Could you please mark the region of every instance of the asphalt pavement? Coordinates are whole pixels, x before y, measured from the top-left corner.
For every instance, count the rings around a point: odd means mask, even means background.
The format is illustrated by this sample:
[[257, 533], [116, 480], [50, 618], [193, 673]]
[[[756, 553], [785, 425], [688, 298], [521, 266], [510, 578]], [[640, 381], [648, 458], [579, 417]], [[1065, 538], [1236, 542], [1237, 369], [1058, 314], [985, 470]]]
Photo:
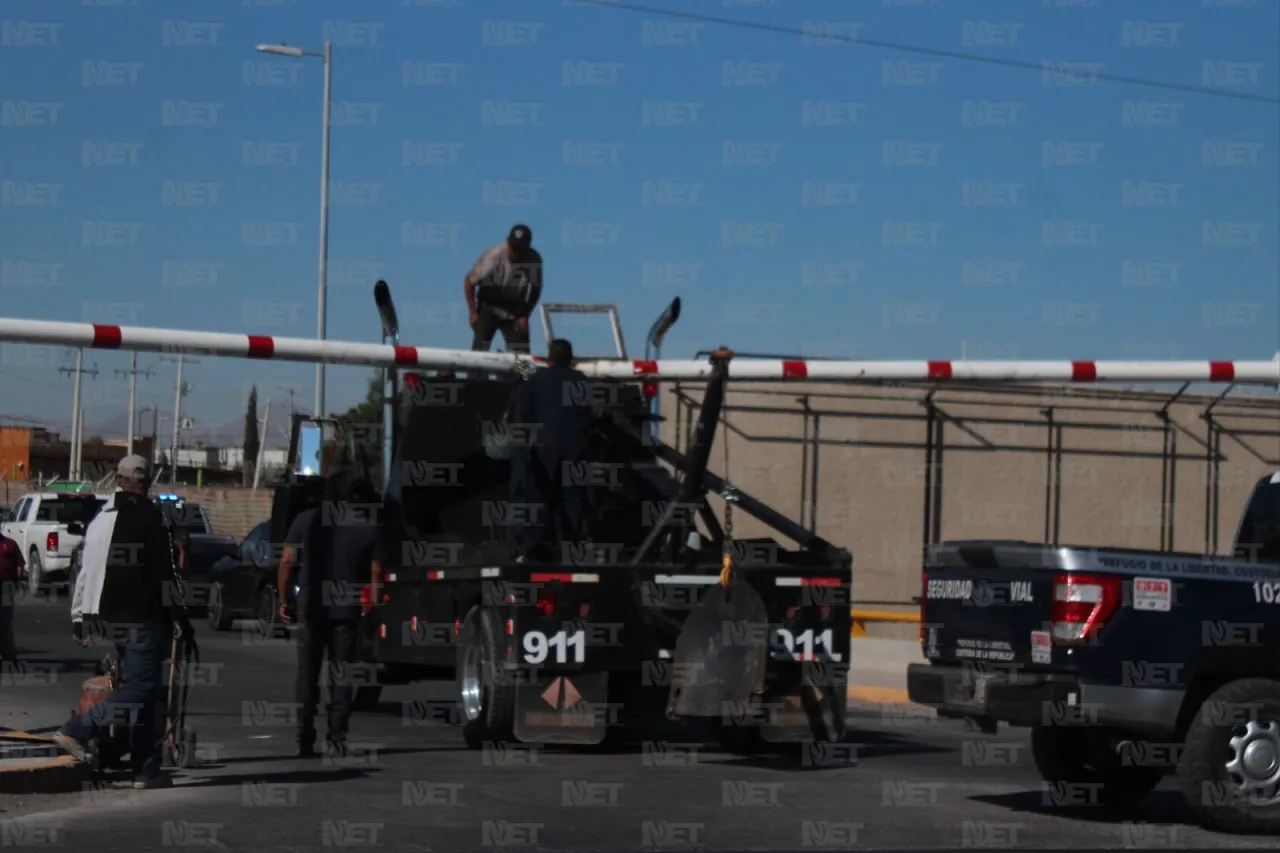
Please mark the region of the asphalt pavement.
[[[203, 667], [195, 681], [190, 723], [198, 732], [200, 765], [180, 773], [173, 789], [138, 792], [97, 788], [65, 795], [0, 796], [0, 845], [60, 845], [102, 853], [194, 846], [250, 851], [377, 847], [408, 851], [445, 851], [500, 847], [535, 850], [736, 850], [992, 848], [1276, 848], [1276, 839], [1221, 836], [1194, 827], [1176, 792], [1166, 784], [1139, 811], [1117, 818], [1088, 807], [1070, 810], [1050, 805], [1031, 764], [1026, 734], [1008, 728], [992, 739], [902, 705], [853, 707], [848, 744], [817, 755], [792, 746], [772, 755], [741, 759], [672, 732], [655, 732], [640, 744], [578, 751], [524, 746], [471, 752], [451, 724], [406, 717], [404, 704], [448, 699], [453, 685], [434, 683], [386, 689], [379, 711], [357, 714], [351, 730], [352, 755], [342, 762], [292, 757], [293, 732], [286, 715], [275, 712], [292, 702], [294, 647], [287, 641], [264, 645], [253, 632], [212, 633], [198, 622]], [[50, 603], [18, 608], [17, 637], [28, 664], [0, 683], [0, 724], [50, 732], [64, 720], [100, 651], [73, 645], [64, 607]]]

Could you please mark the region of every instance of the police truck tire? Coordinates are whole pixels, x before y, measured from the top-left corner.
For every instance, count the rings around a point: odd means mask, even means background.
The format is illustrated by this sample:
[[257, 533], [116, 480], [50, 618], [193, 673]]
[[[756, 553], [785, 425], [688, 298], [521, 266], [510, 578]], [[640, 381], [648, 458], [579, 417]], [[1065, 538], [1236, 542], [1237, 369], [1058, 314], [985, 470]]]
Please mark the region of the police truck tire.
[[1244, 777], [1235, 775], [1227, 766], [1236, 751], [1231, 739], [1248, 733], [1251, 726], [1256, 727], [1254, 733], [1273, 756], [1269, 775], [1276, 774], [1280, 756], [1275, 749], [1280, 742], [1280, 681], [1260, 678], [1236, 680], [1217, 690], [1199, 707], [1186, 735], [1177, 771], [1178, 782], [1187, 803], [1205, 828], [1228, 833], [1280, 834], [1280, 806], [1246, 798], [1234, 801], [1222, 794], [1235, 790]]
[[[1030, 739], [1033, 761], [1044, 782], [1063, 785], [1097, 785], [1099, 804], [1111, 808], [1122, 809], [1132, 807], [1146, 798], [1168, 773], [1163, 767], [1125, 765], [1115, 751], [1110, 748], [1106, 731], [1084, 726], [1033, 726]], [[1080, 805], [1094, 802], [1088, 799]]]
[[462, 714], [464, 740], [470, 749], [479, 749], [487, 742], [509, 742], [514, 740], [516, 692], [512, 684], [495, 682], [491, 676], [495, 664], [505, 661], [505, 649], [498, 619], [491, 610], [473, 607], [464, 620], [459, 638], [456, 678]]
[[226, 631], [232, 626], [233, 620], [230, 612], [226, 606], [225, 586], [220, 582], [215, 582], [212, 589], [212, 593], [206, 615], [207, 622], [211, 630], [218, 632]]

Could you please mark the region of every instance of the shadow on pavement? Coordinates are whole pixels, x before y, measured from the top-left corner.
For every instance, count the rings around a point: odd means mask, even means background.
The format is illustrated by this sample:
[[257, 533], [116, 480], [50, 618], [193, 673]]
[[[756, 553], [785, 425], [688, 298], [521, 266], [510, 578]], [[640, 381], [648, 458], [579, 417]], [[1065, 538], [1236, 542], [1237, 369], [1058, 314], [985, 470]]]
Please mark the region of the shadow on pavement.
[[751, 755], [740, 755], [718, 760], [699, 761], [702, 763], [755, 768], [777, 771], [793, 771], [803, 772], [846, 769], [854, 767], [869, 759], [913, 755], [934, 755], [955, 752], [953, 748], [927, 745], [911, 739], [885, 733], [861, 732], [856, 735], [850, 735], [838, 744], [767, 744]]
[[1140, 821], [1194, 825], [1194, 819], [1187, 809], [1180, 793], [1173, 790], [1156, 790], [1139, 804], [1125, 809], [1112, 809], [1097, 805], [1064, 806], [1046, 802], [1047, 793], [1039, 790], [1006, 794], [990, 795], [977, 795], [967, 798], [973, 801], [996, 806], [1011, 811], [1100, 823], [1122, 823]]
[[[219, 775], [188, 782], [184, 781], [176, 785], [174, 789], [233, 786], [249, 783], [301, 783], [312, 784], [328, 782], [340, 782], [363, 778], [381, 770], [377, 769], [333, 768], [321, 770], [305, 769], [268, 773]], [[190, 773], [199, 772], [194, 769]]]
[[[203, 766], [198, 769], [211, 769], [228, 765], [291, 760], [301, 762], [313, 763], [326, 760], [320, 757], [312, 758], [302, 758], [290, 752], [288, 753], [271, 753], [258, 756], [240, 756], [221, 758], [214, 764]], [[393, 748], [376, 750], [376, 756], [380, 756], [445, 752], [460, 752], [469, 751], [464, 745], [452, 746], [425, 747], [415, 748]], [[353, 741], [353, 747], [357, 743]]]

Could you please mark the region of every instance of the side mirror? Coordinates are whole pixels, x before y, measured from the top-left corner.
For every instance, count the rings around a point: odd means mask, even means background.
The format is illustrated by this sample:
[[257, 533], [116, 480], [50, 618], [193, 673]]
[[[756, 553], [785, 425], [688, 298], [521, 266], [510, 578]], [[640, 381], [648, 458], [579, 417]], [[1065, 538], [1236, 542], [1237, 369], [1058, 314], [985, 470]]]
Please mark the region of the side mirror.
[[84, 536], [86, 531], [86, 527], [84, 523], [79, 521], [73, 521], [68, 523], [67, 530], [70, 535], [80, 536]]

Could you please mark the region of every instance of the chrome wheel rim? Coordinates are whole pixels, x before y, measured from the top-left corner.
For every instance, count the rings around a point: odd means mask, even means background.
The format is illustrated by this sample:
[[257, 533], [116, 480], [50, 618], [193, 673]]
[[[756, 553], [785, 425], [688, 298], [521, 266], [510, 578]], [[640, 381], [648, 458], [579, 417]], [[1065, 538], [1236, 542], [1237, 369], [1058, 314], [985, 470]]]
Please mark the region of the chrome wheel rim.
[[1225, 766], [1228, 778], [1234, 786], [1237, 796], [1249, 799], [1252, 805], [1269, 806], [1280, 803], [1280, 723], [1274, 720], [1263, 721], [1251, 720], [1236, 729], [1229, 741], [1230, 757]]
[[212, 625], [216, 625], [221, 622], [222, 604], [222, 588], [220, 584], [215, 584], [213, 588], [209, 608], [208, 622]]
[[483, 709], [483, 690], [480, 676], [482, 655], [481, 649], [475, 645], [470, 645], [464, 651], [460, 677], [460, 697], [464, 713], [469, 721], [473, 721], [479, 718]]

